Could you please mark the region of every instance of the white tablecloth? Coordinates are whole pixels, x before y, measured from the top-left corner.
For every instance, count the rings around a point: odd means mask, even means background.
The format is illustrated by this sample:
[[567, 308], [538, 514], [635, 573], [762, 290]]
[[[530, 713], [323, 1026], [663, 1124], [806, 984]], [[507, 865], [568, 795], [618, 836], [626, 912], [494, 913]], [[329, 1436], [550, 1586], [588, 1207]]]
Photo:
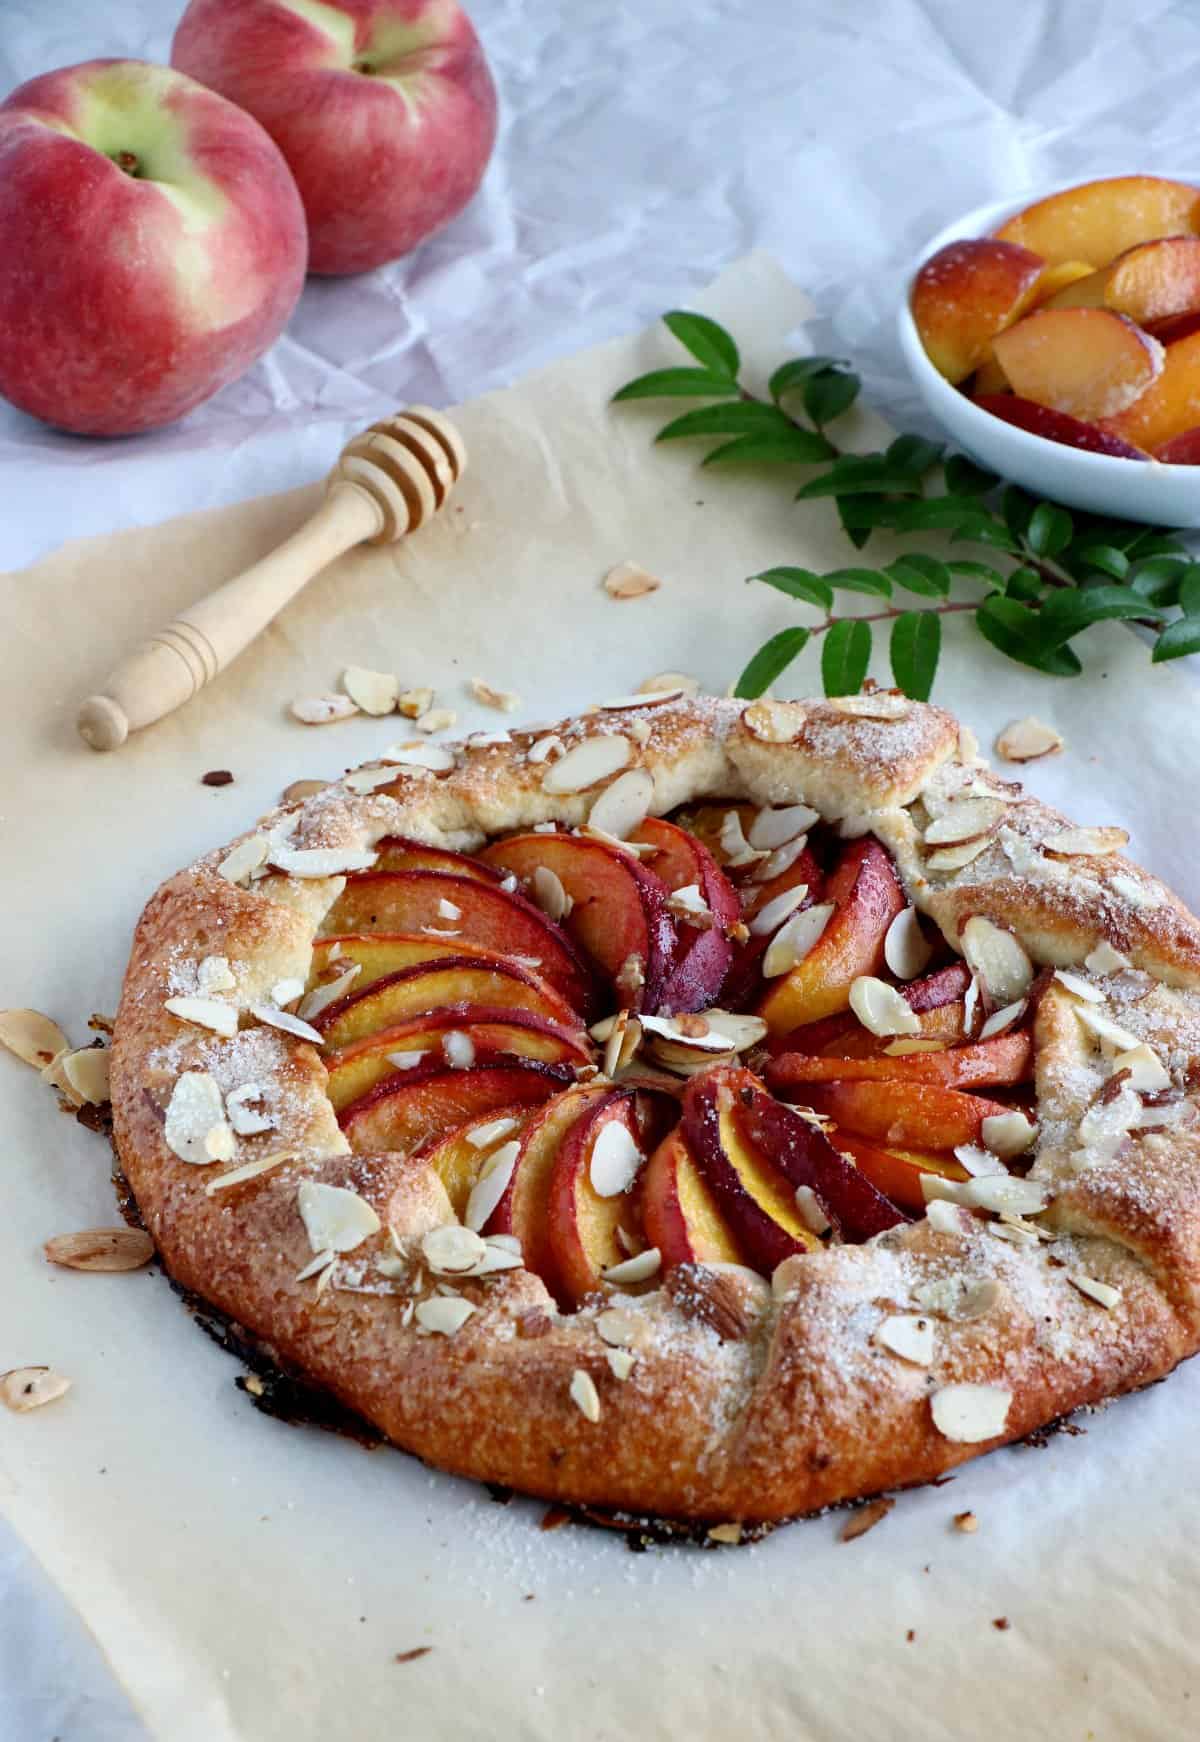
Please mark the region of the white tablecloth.
[[[482, 193], [461, 220], [406, 262], [365, 280], [310, 283], [288, 333], [257, 368], [173, 431], [116, 443], [85, 442], [53, 433], [0, 405], [0, 569], [22, 565], [63, 539], [287, 487], [321, 473], [352, 430], [402, 401], [450, 402], [510, 381], [548, 359], [647, 322], [706, 283], [723, 263], [760, 245], [773, 251], [830, 320], [829, 341], [862, 362], [873, 401], [897, 419], [914, 415], [892, 341], [891, 316], [905, 267], [926, 236], [961, 209], [1050, 180], [1131, 170], [1193, 171], [1200, 14], [1184, 0], [1009, 0], [688, 0], [474, 0], [472, 8], [498, 79], [504, 113], [500, 143]], [[15, 1542], [0, 1529], [0, 1738], [5, 1742], [138, 1742], [146, 1733], [111, 1680], [94, 1645]], [[177, 7], [165, 0], [5, 0], [0, 15], [0, 87], [93, 55], [165, 59]]]

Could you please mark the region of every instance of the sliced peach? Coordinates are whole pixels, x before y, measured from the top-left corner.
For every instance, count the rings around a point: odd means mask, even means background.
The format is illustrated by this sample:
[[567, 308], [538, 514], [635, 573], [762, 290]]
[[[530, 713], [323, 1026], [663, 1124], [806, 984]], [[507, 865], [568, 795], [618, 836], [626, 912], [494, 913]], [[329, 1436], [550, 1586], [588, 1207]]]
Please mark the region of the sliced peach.
[[819, 1242], [802, 1217], [796, 1204], [795, 1187], [772, 1158], [747, 1145], [733, 1118], [737, 1090], [758, 1082], [747, 1070], [717, 1068], [691, 1080], [683, 1097], [683, 1137], [726, 1223], [751, 1264], [767, 1272], [788, 1257], [817, 1247]]
[[946, 1005], [959, 1003], [965, 996], [971, 981], [971, 972], [962, 961], [956, 961], [909, 982], [900, 988], [911, 1009], [918, 1013], [927, 1012]]
[[[433, 1139], [416, 1152], [414, 1158], [426, 1161], [438, 1175], [446, 1189], [456, 1216], [461, 1220], [465, 1215], [472, 1190], [485, 1162], [500, 1144], [515, 1140], [519, 1142], [521, 1134], [536, 1110], [523, 1103], [508, 1103], [488, 1110], [485, 1114], [473, 1116], [443, 1135]], [[511, 1121], [509, 1129], [501, 1131], [492, 1141], [481, 1143], [471, 1139], [501, 1121]]]
[[997, 238], [1036, 251], [1050, 266], [1069, 260], [1085, 261], [1098, 269], [1137, 244], [1172, 235], [1194, 233], [1200, 228], [1200, 190], [1190, 185], [1153, 176], [1131, 175], [1090, 181], [1044, 198], [1007, 220], [995, 233]]
[[1041, 307], [1072, 285], [1093, 275], [1095, 269], [1091, 263], [1079, 260], [1068, 260], [1046, 267], [1037, 285], [1032, 307]]
[[982, 409], [1027, 432], [1061, 444], [1110, 456], [1136, 460], [1147, 460], [1150, 456], [1147, 451], [1104, 427], [1086, 422], [1012, 394], [987, 396], [976, 401]]
[[486, 1233], [508, 1233], [520, 1239], [525, 1267], [541, 1277], [553, 1294], [562, 1293], [555, 1272], [549, 1232], [549, 1202], [551, 1181], [560, 1146], [575, 1123], [596, 1103], [611, 1093], [607, 1086], [597, 1087], [575, 1087], [553, 1097], [534, 1113], [522, 1131], [517, 1159], [508, 1186], [486, 1225]]
[[638, 1202], [646, 1242], [660, 1250], [664, 1271], [684, 1262], [715, 1262], [746, 1263], [745, 1256], [719, 1209], [678, 1126], [655, 1149], [643, 1172]]
[[461, 1071], [436, 1064], [393, 1073], [339, 1112], [339, 1124], [357, 1153], [397, 1150], [406, 1151], [445, 1134], [464, 1121], [511, 1104], [528, 1105], [543, 1102], [562, 1091], [573, 1078], [569, 1070], [528, 1060], [515, 1060]]
[[1124, 316], [1104, 308], [1043, 308], [996, 337], [995, 354], [1016, 395], [1088, 423], [1116, 416], [1143, 395], [1163, 370], [1163, 347]]
[[971, 386], [972, 397], [978, 399], [982, 396], [1011, 392], [1011, 384], [996, 358], [993, 350], [988, 354], [975, 373]]
[[[748, 924], [766, 906], [777, 897], [803, 885], [807, 893], [793, 911], [799, 911], [815, 904], [822, 899], [823, 875], [812, 852], [806, 846], [790, 866], [768, 879], [757, 882], [751, 877], [743, 878], [740, 885], [744, 919]], [[770, 934], [752, 935], [736, 947], [723, 992], [723, 1000], [733, 1009], [754, 1003], [762, 994], [764, 985], [761, 969], [762, 959], [771, 941]]]
[[1038, 254], [1009, 241], [986, 239], [961, 239], [943, 247], [922, 265], [914, 280], [910, 300], [913, 318], [926, 353], [937, 370], [953, 384], [963, 380], [985, 361], [995, 337], [1020, 317], [1031, 303], [1044, 263]]
[[675, 821], [685, 832], [696, 837], [713, 857], [717, 864], [737, 881], [743, 875], [740, 869], [727, 867], [728, 854], [722, 844], [722, 833], [728, 812], [737, 812], [744, 834], [748, 832], [759, 808], [746, 801], [727, 801], [713, 800], [686, 807], [675, 813]]
[[1200, 427], [1195, 427], [1179, 434], [1155, 450], [1154, 458], [1161, 462], [1188, 465], [1200, 465]]
[[373, 869], [378, 872], [425, 870], [466, 877], [490, 884], [501, 882], [500, 874], [469, 855], [429, 846], [402, 836], [387, 836], [374, 843], [377, 859]]
[[952, 1150], [962, 1144], [979, 1144], [982, 1120], [1007, 1110], [1004, 1104], [934, 1084], [890, 1081], [843, 1082], [803, 1087], [802, 1102], [847, 1130], [889, 1147]]
[[444, 1050], [449, 1033], [465, 1035], [474, 1049], [476, 1063], [492, 1063], [511, 1055], [574, 1067], [590, 1064], [593, 1055], [584, 1031], [567, 1027], [535, 1013], [508, 1007], [458, 1007], [431, 1011], [365, 1037], [327, 1058], [329, 1098], [336, 1111], [367, 1092], [376, 1082], [400, 1068], [393, 1061], [393, 1055], [412, 1055], [412, 1064], [426, 1062], [417, 1055], [434, 1054], [434, 1062], [453, 1063]]
[[766, 1071], [769, 1085], [789, 1098], [797, 1099], [804, 1084], [836, 1081], [885, 1080], [938, 1083], [951, 1088], [994, 1086], [1027, 1081], [1032, 1061], [1032, 1042], [1026, 1030], [970, 1045], [949, 1047], [944, 1050], [873, 1056], [813, 1056], [789, 1051], [775, 1057]]
[[501, 953], [454, 938], [436, 938], [428, 935], [389, 933], [356, 934], [350, 933], [317, 938], [314, 944], [310, 987], [333, 979], [354, 964], [360, 970], [352, 985], [357, 993], [378, 979], [406, 968], [449, 958], [470, 958], [484, 965], [505, 964]]
[[957, 1181], [968, 1179], [968, 1171], [949, 1154], [881, 1147], [838, 1129], [830, 1133], [831, 1140], [840, 1151], [850, 1156], [857, 1167], [876, 1189], [904, 1209], [922, 1214], [925, 1208], [925, 1199], [921, 1184], [922, 1175], [931, 1174]]
[[330, 1048], [344, 1048], [363, 1037], [433, 1011], [455, 1005], [526, 1009], [573, 1029], [577, 1024], [577, 1014], [552, 990], [526, 969], [497, 961], [485, 964], [464, 956], [411, 967], [383, 977], [361, 992], [353, 992], [313, 1018]]
[[1125, 315], [1143, 327], [1191, 314], [1200, 308], [1200, 235], [1169, 236], [1131, 248], [1104, 267], [1059, 289], [1045, 304], [1052, 307], [1105, 307]]
[[740, 921], [741, 912], [738, 894], [702, 841], [663, 819], [647, 818], [630, 839], [654, 847], [653, 870], [672, 893], [691, 886], [697, 889], [713, 921], [699, 928], [689, 924], [685, 913], [676, 916], [680, 942], [678, 952], [660, 991], [657, 1009], [660, 1014], [688, 1013], [716, 1005], [735, 950], [728, 931]]
[[326, 917], [325, 928], [334, 933], [355, 932], [420, 933], [425, 927], [501, 953], [506, 959], [517, 959], [541, 975], [577, 1010], [589, 1012], [595, 995], [589, 971], [567, 936], [524, 896], [474, 879], [425, 870], [370, 872], [351, 876]]
[[758, 1009], [774, 1035], [847, 1009], [851, 985], [857, 976], [876, 973], [883, 962], [884, 942], [889, 925], [907, 904], [889, 855], [877, 841], [868, 837], [849, 843], [824, 888], [822, 899], [835, 905], [824, 932], [807, 956], [784, 974], [769, 982]]
[[536, 871], [543, 868], [553, 872], [574, 904], [564, 922], [567, 932], [613, 983], [624, 1007], [654, 1009], [678, 947], [678, 933], [667, 907], [669, 892], [661, 879], [630, 855], [599, 841], [559, 831], [551, 834], [527, 833], [493, 843], [483, 855], [486, 862], [532, 885]]
[[629, 1257], [629, 1246], [618, 1237], [621, 1230], [631, 1243], [639, 1234], [631, 1196], [625, 1191], [605, 1196], [596, 1190], [591, 1177], [591, 1163], [597, 1145], [611, 1126], [619, 1126], [630, 1144], [638, 1149], [640, 1136], [632, 1094], [618, 1089], [589, 1107], [562, 1138], [550, 1177], [546, 1209], [552, 1265], [562, 1300], [575, 1307], [587, 1296], [601, 1288], [603, 1271]]
[[1166, 346], [1170, 346], [1180, 340], [1188, 337], [1200, 330], [1200, 310], [1198, 310], [1149, 324], [1147, 329]]
[[1170, 440], [1200, 424], [1200, 330], [1167, 346], [1163, 371], [1141, 397], [1120, 414], [1105, 420], [1105, 432], [1155, 453]]

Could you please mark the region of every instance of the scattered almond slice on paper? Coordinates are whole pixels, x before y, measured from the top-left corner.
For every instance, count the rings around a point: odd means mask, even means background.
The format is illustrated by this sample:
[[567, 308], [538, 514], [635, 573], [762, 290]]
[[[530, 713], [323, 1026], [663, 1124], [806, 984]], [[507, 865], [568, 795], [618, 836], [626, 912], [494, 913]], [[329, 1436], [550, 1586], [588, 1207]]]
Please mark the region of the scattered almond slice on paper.
[[451, 728], [456, 724], [457, 714], [452, 710], [444, 708], [427, 710], [416, 717], [415, 724], [418, 731], [427, 734], [434, 734]]
[[70, 1380], [46, 1366], [31, 1366], [9, 1370], [0, 1376], [0, 1399], [12, 1412], [25, 1413], [41, 1407], [62, 1397], [71, 1386]]
[[393, 674], [381, 672], [355, 665], [344, 668], [341, 681], [343, 690], [363, 713], [377, 717], [391, 713], [395, 707], [400, 687], [398, 678]]
[[603, 580], [604, 589], [612, 599], [629, 600], [644, 596], [658, 589], [662, 584], [660, 580], [640, 565], [631, 561], [624, 561], [609, 570]]
[[656, 674], [639, 684], [638, 693], [652, 695], [667, 691], [686, 696], [696, 695], [701, 690], [699, 680], [687, 674], [669, 671]]
[[46, 1258], [51, 1262], [62, 1267], [88, 1271], [123, 1272], [141, 1268], [153, 1258], [155, 1248], [150, 1235], [143, 1230], [122, 1226], [114, 1228], [97, 1228], [55, 1236], [45, 1242], [43, 1248]]
[[400, 692], [396, 704], [396, 710], [405, 717], [414, 720], [433, 709], [435, 694], [431, 687], [422, 686]]
[[107, 1048], [87, 1047], [68, 1050], [59, 1061], [59, 1068], [68, 1088], [83, 1105], [106, 1105], [111, 1099], [110, 1084], [111, 1053]]
[[294, 719], [308, 725], [323, 725], [355, 716], [360, 711], [355, 701], [347, 694], [330, 694], [326, 695], [296, 698], [290, 704], [289, 711]]
[[0, 1011], [0, 1043], [25, 1063], [39, 1070], [43, 1070], [68, 1049], [70, 1044], [65, 1034], [53, 1020], [32, 1009], [17, 1008]]
[[468, 684], [469, 693], [483, 705], [505, 713], [511, 713], [521, 705], [521, 698], [518, 693], [494, 687], [479, 677], [474, 677]]
[[1022, 764], [1061, 752], [1065, 742], [1055, 728], [1045, 724], [1032, 715], [1009, 722], [996, 737], [995, 746], [997, 754], [1005, 760], [1013, 763]]

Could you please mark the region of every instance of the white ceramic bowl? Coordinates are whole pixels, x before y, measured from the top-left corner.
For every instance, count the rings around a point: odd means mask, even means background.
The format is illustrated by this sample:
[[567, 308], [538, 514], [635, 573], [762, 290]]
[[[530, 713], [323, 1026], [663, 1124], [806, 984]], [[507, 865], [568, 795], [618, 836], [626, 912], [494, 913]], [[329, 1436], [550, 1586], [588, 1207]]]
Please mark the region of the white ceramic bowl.
[[[982, 466], [1036, 494], [1091, 512], [1175, 528], [1200, 527], [1200, 467], [1131, 460], [1079, 450], [1024, 431], [982, 410], [938, 373], [926, 355], [910, 311], [908, 299], [914, 274], [928, 257], [954, 239], [987, 236], [1009, 216], [1062, 187], [1078, 185], [1079, 177], [1069, 182], [977, 208], [949, 224], [924, 246], [907, 276], [898, 326], [901, 349], [913, 380], [929, 412], [956, 445]], [[1176, 178], [1200, 184], [1200, 178], [1188, 172]]]

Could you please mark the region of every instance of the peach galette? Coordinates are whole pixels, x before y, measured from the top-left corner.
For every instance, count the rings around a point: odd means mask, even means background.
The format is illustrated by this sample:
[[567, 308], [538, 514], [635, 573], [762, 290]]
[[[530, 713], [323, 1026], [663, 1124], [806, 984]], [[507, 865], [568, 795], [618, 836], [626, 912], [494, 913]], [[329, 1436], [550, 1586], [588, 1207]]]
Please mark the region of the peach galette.
[[116, 1026], [111, 1078], [118, 1154], [167, 1270], [274, 1353], [430, 1463], [568, 1503], [709, 1523], [722, 1533], [929, 1477], [1074, 1408], [1160, 1377], [1197, 1346], [1200, 1317], [1200, 1153], [1193, 1095], [1200, 1058], [1200, 926], [1165, 887], [1122, 857], [1123, 830], [1076, 826], [993, 774], [949, 714], [889, 692], [794, 704], [698, 700], [673, 691], [622, 698], [557, 726], [478, 734], [459, 745], [402, 744], [177, 875], [154, 896], [139, 925]]

